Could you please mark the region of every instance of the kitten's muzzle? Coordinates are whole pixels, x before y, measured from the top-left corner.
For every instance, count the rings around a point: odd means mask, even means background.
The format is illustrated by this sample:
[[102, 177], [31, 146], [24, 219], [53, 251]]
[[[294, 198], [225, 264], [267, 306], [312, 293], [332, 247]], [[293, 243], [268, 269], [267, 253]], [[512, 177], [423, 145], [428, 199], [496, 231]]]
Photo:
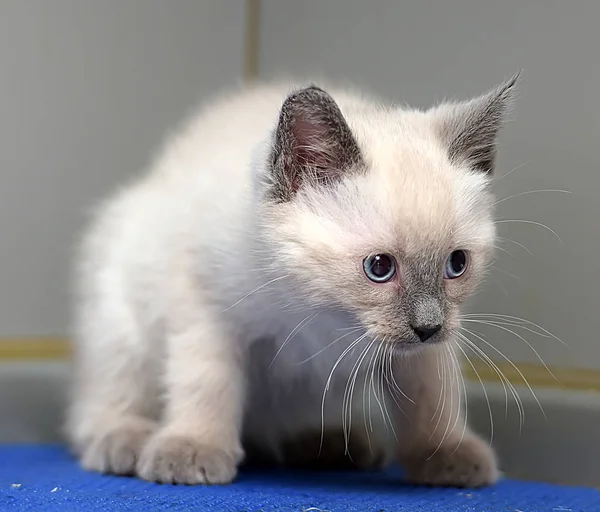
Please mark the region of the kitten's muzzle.
[[437, 333], [441, 331], [444, 325], [445, 318], [444, 312], [439, 300], [433, 297], [421, 296], [411, 302], [409, 305], [408, 317], [409, 325], [416, 337], [421, 342], [425, 342], [434, 337]]

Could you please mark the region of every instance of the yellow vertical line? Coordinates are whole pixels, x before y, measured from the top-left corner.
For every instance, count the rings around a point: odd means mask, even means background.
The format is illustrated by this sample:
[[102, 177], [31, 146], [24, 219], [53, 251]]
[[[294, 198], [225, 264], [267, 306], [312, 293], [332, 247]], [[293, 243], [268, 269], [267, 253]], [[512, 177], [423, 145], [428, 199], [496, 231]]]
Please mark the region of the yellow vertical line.
[[245, 81], [250, 82], [254, 81], [258, 75], [259, 55], [258, 57], [259, 48], [260, 0], [246, 0], [246, 15], [244, 59], [244, 77]]

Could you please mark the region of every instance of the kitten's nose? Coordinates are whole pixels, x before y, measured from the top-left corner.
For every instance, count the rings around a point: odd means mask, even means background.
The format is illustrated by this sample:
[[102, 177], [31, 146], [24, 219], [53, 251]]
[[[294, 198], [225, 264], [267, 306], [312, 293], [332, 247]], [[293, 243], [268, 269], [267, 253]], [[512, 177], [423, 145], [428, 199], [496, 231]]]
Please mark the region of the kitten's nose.
[[412, 328], [415, 333], [419, 338], [421, 342], [425, 342], [433, 336], [440, 330], [442, 326], [440, 323], [436, 325], [413, 325]]

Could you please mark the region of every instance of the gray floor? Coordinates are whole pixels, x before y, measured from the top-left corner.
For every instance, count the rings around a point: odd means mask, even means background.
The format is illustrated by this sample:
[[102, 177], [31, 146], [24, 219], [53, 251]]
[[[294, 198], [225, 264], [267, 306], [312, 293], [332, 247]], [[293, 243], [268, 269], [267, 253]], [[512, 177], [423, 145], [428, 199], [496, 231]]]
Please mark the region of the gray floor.
[[[524, 404], [524, 422], [522, 426], [514, 402], [510, 403], [506, 414], [504, 389], [499, 385], [486, 385], [492, 412], [494, 436], [493, 442], [498, 451], [503, 468], [508, 475], [523, 478], [575, 484], [600, 485], [600, 394], [545, 390], [535, 391], [546, 416], [526, 388], [517, 388]], [[67, 374], [65, 365], [57, 363], [35, 364], [0, 364], [0, 442], [60, 442], [60, 426], [66, 397]], [[469, 419], [473, 426], [489, 438], [491, 432], [489, 407], [480, 385], [473, 384], [469, 390]]]

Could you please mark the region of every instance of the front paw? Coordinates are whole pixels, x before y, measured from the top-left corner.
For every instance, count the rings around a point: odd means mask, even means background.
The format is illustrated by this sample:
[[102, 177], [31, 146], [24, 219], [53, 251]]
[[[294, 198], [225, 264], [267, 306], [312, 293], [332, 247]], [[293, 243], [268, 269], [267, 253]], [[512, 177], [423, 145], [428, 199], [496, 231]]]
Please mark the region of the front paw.
[[407, 472], [407, 479], [413, 483], [437, 486], [466, 487], [475, 488], [490, 485], [496, 482], [499, 476], [496, 458], [490, 446], [474, 435], [469, 435], [463, 439], [459, 445], [453, 444], [442, 445], [435, 453], [431, 450], [414, 452], [403, 462]]
[[80, 448], [81, 465], [88, 470], [119, 475], [132, 475], [135, 470], [136, 463], [146, 441], [150, 436], [155, 427], [154, 423], [140, 418], [129, 418], [121, 421], [121, 423], [107, 430], [94, 433], [86, 445]]
[[237, 473], [237, 463], [239, 458], [221, 449], [201, 443], [190, 437], [182, 437], [158, 434], [148, 443], [142, 452], [137, 468], [137, 473], [142, 479], [163, 483], [186, 484], [190, 485], [201, 484], [223, 484], [230, 483], [235, 477]]

